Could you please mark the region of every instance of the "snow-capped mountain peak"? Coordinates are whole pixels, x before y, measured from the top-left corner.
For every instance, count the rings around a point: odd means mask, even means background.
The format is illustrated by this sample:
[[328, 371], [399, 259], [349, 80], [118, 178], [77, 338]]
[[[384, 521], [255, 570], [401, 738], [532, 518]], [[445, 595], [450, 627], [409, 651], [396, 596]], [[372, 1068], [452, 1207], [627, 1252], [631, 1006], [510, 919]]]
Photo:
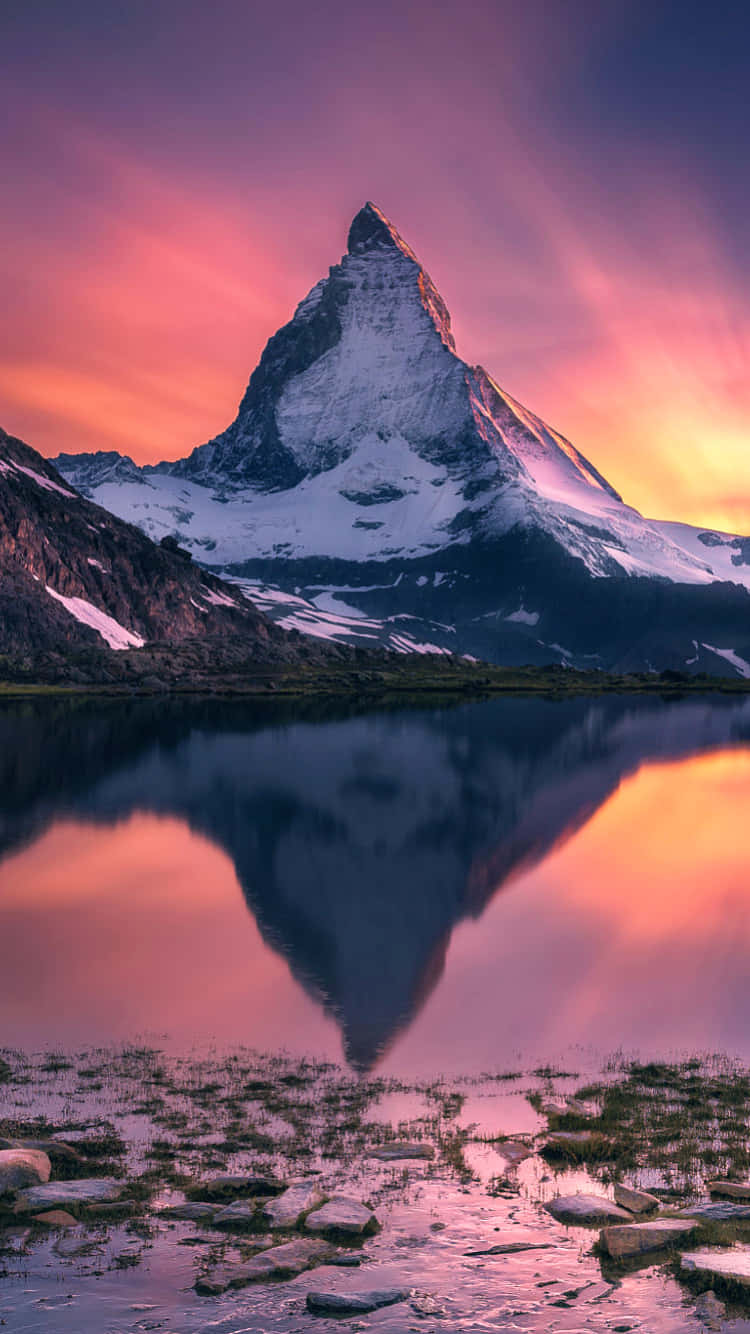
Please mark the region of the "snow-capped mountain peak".
[[[496, 642], [521, 625], [532, 639], [521, 660], [547, 660], [551, 651], [569, 661], [563, 627], [543, 633], [543, 603], [561, 578], [584, 587], [584, 601], [594, 605], [589, 583], [635, 577], [705, 587], [722, 579], [750, 585], [750, 566], [742, 540], [723, 535], [713, 544], [685, 527], [646, 521], [566, 438], [510, 395], [488, 372], [459, 358], [445, 301], [414, 252], [382, 210], [368, 201], [350, 224], [347, 252], [299, 303], [291, 319], [269, 339], [230, 427], [184, 459], [139, 470], [126, 460], [59, 461], [61, 472], [106, 507], [143, 527], [152, 538], [173, 535], [205, 563], [243, 578], [258, 579], [303, 599], [344, 592], [347, 605], [379, 617], [418, 615], [452, 631], [474, 599], [473, 622], [492, 617]], [[493, 654], [472, 632], [458, 648]], [[710, 628], [704, 642], [719, 643]]]

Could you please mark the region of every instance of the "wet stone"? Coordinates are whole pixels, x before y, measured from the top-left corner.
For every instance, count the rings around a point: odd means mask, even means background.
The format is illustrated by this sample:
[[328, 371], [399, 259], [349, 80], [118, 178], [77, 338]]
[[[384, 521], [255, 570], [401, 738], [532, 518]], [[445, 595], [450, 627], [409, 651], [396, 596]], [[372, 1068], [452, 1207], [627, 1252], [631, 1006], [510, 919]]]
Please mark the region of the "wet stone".
[[265, 1251], [242, 1263], [220, 1266], [208, 1274], [197, 1279], [195, 1286], [197, 1293], [205, 1295], [214, 1295], [258, 1281], [294, 1277], [316, 1264], [322, 1263], [333, 1256], [333, 1249], [325, 1241], [309, 1238], [300, 1238]]
[[83, 1255], [89, 1254], [98, 1249], [97, 1242], [84, 1234], [80, 1233], [76, 1235], [63, 1236], [53, 1245], [53, 1250], [60, 1258], [73, 1259]]
[[632, 1215], [605, 1197], [585, 1194], [581, 1193], [567, 1196], [560, 1196], [545, 1205], [546, 1210], [560, 1222], [575, 1224], [618, 1222], [632, 1222]]
[[599, 1239], [601, 1247], [614, 1259], [630, 1258], [678, 1245], [688, 1239], [696, 1231], [696, 1225], [689, 1222], [676, 1219], [664, 1219], [655, 1221], [603, 1228]]
[[741, 1246], [729, 1249], [707, 1247], [682, 1255], [681, 1268], [685, 1273], [704, 1275], [716, 1280], [734, 1283], [744, 1287], [750, 1287], [750, 1247]]
[[328, 1232], [356, 1236], [373, 1231], [377, 1226], [377, 1220], [373, 1212], [359, 1201], [343, 1196], [335, 1196], [320, 1208], [309, 1214], [305, 1223], [305, 1228], [310, 1231], [324, 1233]]
[[744, 1183], [722, 1180], [713, 1180], [705, 1182], [706, 1188], [711, 1195], [738, 1201], [750, 1201], [750, 1183]]
[[86, 1205], [90, 1203], [116, 1201], [123, 1192], [123, 1183], [113, 1178], [89, 1178], [66, 1181], [50, 1182], [20, 1191], [14, 1211], [21, 1212], [70, 1205]]
[[51, 1227], [63, 1228], [74, 1227], [78, 1225], [78, 1220], [66, 1211], [58, 1209], [39, 1214], [33, 1216], [33, 1221], [37, 1223], [41, 1223]]
[[709, 1222], [728, 1222], [750, 1220], [750, 1204], [745, 1205], [728, 1201], [695, 1205], [680, 1211], [679, 1218], [692, 1218]]
[[256, 1207], [252, 1204], [242, 1201], [238, 1201], [218, 1210], [213, 1214], [212, 1223], [215, 1227], [238, 1230], [248, 1229], [253, 1226], [258, 1216]]
[[511, 1141], [509, 1140], [496, 1144], [497, 1151], [505, 1160], [510, 1167], [513, 1167], [525, 1160], [533, 1154], [533, 1150], [523, 1143], [519, 1141]]
[[159, 1217], [182, 1221], [194, 1221], [198, 1222], [212, 1219], [220, 1209], [218, 1205], [205, 1202], [187, 1202], [167, 1207], [159, 1211]]
[[318, 1180], [310, 1180], [291, 1186], [263, 1207], [263, 1221], [272, 1228], [294, 1228], [299, 1222], [302, 1216], [323, 1202], [325, 1195]]
[[432, 1160], [435, 1155], [434, 1147], [426, 1143], [416, 1142], [395, 1141], [371, 1150], [368, 1156], [382, 1161], [393, 1161], [415, 1159]]
[[233, 1195], [274, 1195], [284, 1189], [285, 1184], [270, 1176], [254, 1174], [225, 1174], [200, 1183], [192, 1193], [197, 1197], [205, 1200], [224, 1199]]
[[380, 1289], [347, 1294], [316, 1290], [308, 1292], [306, 1302], [308, 1310], [314, 1314], [331, 1314], [364, 1313], [405, 1301], [410, 1297], [410, 1291], [402, 1289]]
[[47, 1154], [40, 1150], [28, 1148], [8, 1148], [0, 1150], [0, 1193], [7, 1191], [36, 1186], [48, 1182], [51, 1172], [51, 1163]]
[[660, 1200], [655, 1196], [647, 1192], [637, 1190], [618, 1183], [614, 1187], [614, 1199], [617, 1204], [634, 1214], [643, 1214], [651, 1212], [660, 1207]]

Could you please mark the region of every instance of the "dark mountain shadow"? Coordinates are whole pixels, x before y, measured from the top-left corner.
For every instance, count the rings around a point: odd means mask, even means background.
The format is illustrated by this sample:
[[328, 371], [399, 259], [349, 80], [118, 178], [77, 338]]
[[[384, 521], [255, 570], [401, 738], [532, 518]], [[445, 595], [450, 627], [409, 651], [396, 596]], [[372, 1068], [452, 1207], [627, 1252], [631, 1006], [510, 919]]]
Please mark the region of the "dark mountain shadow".
[[416, 1013], [439, 979], [453, 928], [464, 918], [479, 917], [494, 893], [581, 827], [627, 775], [648, 761], [680, 759], [719, 747], [750, 744], [750, 701], [723, 698], [668, 701], [621, 698], [551, 700], [510, 698], [443, 709], [363, 713], [355, 707], [177, 700], [49, 701], [7, 705], [0, 710], [0, 856], [7, 856], [64, 816], [111, 824], [137, 811], [181, 818], [228, 853], [263, 938], [286, 958], [293, 973], [340, 1024], [348, 1059], [355, 1068], [368, 1069]]

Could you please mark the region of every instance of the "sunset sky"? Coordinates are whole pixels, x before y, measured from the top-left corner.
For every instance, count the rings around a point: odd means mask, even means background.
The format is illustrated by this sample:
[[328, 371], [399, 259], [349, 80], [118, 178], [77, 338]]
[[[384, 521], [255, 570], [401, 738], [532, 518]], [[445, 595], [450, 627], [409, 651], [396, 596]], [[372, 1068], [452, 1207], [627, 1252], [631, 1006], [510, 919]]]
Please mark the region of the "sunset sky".
[[646, 513], [750, 532], [750, 288], [747, 60], [750, 9], [731, 0], [449, 0], [320, 0], [178, 0], [25, 0], [2, 19], [0, 286], [0, 424], [51, 456], [61, 450], [118, 448], [140, 462], [179, 457], [229, 424], [264, 343], [344, 249], [348, 222], [366, 198], [378, 202], [416, 250], [451, 308], [459, 351], [574, 441], [631, 503]]

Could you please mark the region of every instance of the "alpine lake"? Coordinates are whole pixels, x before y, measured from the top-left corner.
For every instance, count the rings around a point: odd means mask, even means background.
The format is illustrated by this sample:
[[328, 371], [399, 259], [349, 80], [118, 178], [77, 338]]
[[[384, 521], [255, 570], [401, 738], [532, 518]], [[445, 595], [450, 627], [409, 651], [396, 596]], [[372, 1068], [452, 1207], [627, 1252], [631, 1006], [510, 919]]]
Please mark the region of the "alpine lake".
[[750, 1331], [750, 695], [508, 697], [390, 709], [344, 700], [283, 700], [30, 698], [0, 703], [0, 1327], [14, 1334], [234, 1334], [324, 1331], [424, 1332]]

